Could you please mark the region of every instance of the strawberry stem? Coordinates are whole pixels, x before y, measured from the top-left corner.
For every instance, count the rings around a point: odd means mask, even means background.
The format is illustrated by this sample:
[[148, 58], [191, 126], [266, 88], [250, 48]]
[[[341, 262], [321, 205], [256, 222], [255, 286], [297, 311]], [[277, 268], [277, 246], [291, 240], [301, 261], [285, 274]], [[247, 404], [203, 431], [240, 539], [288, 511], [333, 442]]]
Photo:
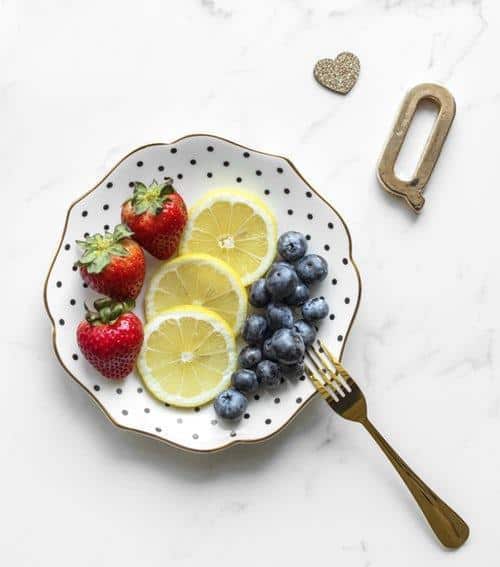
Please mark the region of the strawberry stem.
[[95, 311], [90, 310], [85, 303], [86, 315], [86, 319], [90, 324], [95, 325], [112, 324], [118, 320], [122, 314], [132, 311], [135, 306], [135, 300], [127, 300], [120, 302], [116, 302], [108, 298], [104, 297], [95, 300], [93, 304]]

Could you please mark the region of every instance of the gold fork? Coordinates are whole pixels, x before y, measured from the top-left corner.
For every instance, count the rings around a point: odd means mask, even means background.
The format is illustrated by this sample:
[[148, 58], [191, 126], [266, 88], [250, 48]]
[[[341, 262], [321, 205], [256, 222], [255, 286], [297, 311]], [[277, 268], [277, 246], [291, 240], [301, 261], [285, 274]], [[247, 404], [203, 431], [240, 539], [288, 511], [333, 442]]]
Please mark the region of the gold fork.
[[410, 491], [437, 537], [444, 546], [451, 548], [458, 548], [466, 541], [469, 535], [469, 529], [466, 523], [419, 478], [392, 448], [368, 419], [366, 400], [360, 388], [344, 368], [321, 341], [318, 341], [319, 349], [312, 345], [307, 352], [308, 358], [317, 373], [312, 371], [309, 365], [305, 366], [306, 373], [320, 394], [334, 411], [345, 419], [361, 423], [370, 434], [388, 458]]

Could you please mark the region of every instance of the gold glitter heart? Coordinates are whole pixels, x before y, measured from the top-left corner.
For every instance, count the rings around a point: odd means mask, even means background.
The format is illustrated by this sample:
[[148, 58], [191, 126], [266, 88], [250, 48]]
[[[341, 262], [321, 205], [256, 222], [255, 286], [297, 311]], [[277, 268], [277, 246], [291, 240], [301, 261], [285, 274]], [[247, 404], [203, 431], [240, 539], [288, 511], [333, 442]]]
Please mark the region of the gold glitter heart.
[[348, 52], [342, 52], [333, 60], [328, 58], [319, 60], [314, 67], [314, 76], [321, 85], [329, 89], [342, 94], [347, 94], [354, 86], [359, 76], [360, 69], [360, 65], [358, 57], [352, 53]]

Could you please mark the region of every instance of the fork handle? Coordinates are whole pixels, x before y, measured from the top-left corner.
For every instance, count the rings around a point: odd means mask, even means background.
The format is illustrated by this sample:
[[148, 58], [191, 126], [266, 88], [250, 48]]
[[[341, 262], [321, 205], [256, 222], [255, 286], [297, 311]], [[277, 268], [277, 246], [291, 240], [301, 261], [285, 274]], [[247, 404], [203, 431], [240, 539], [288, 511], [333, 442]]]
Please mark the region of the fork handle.
[[443, 545], [449, 548], [458, 548], [466, 541], [469, 535], [469, 528], [459, 515], [454, 511], [429, 488], [410, 468], [394, 450], [369, 420], [365, 419], [361, 422], [391, 462], [410, 491], [437, 537]]

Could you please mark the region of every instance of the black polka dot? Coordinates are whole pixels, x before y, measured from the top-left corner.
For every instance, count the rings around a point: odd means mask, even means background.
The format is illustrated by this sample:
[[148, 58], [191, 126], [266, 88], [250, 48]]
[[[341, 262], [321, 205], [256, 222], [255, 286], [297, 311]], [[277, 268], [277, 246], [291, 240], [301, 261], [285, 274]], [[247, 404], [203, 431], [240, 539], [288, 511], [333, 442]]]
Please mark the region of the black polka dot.
[[283, 378], [282, 379], [281, 377], [280, 382], [282, 385], [285, 381], [285, 379]]
[[107, 188], [111, 188], [113, 187], [113, 183], [112, 182], [108, 182], [106, 185]]
[[309, 191], [308, 190], [305, 194], [307, 198], [311, 198], [312, 197], [312, 193]]
[[94, 390], [96, 391], [100, 391], [100, 386], [96, 384], [95, 386], [94, 384]]
[[64, 319], [60, 319], [59, 322], [60, 325], [63, 326], [64, 326], [65, 322]]
[[242, 178], [241, 177], [237, 177], [236, 180], [237, 183], [241, 183], [242, 182]]
[[248, 419], [250, 418], [250, 414], [249, 413], [245, 413], [243, 417], [245, 418], [243, 419]]
[[230, 162], [228, 161], [224, 161], [223, 164], [224, 167], [228, 167], [230, 164]]
[[270, 423], [271, 425], [271, 419], [269, 418], [268, 417], [265, 421], [265, 423], [269, 425]]
[[155, 431], [159, 433], [163, 430], [159, 427], [156, 427], [155, 430]]
[[281, 174], [283, 173], [283, 169], [280, 167], [278, 167], [277, 170], [278, 173]]
[[213, 176], [212, 172], [207, 172], [207, 177], [210, 178]]
[[139, 167], [142, 167], [143, 165], [143, 161], [138, 161], [136, 165]]
[[87, 283], [83, 283], [83, 288], [87, 289], [88, 288], [88, 284]]
[[214, 420], [211, 420], [211, 424], [213, 425], [217, 425], [218, 421], [216, 419], [212, 419]]
[[325, 251], [329, 251], [330, 249], [330, 247], [327, 243], [325, 246], [324, 244], [324, 249]]
[[85, 232], [84, 234], [84, 238], [86, 238], [90, 235], [89, 232]]
[[75, 352], [72, 356], [72, 359], [76, 361], [76, 359], [77, 361], [79, 357], [78, 356]]
[[144, 412], [146, 413], [150, 413], [150, 408], [144, 408]]
[[214, 150], [213, 146], [208, 146], [207, 149], [208, 152], [213, 152]]
[[122, 410], [122, 414], [125, 416], [128, 415], [128, 411], [126, 410]]
[[274, 399], [274, 403], [277, 404], [281, 403], [280, 402], [280, 398], [278, 397]]
[[70, 250], [70, 246], [71, 247], [69, 243], [64, 246], [65, 250]]
[[77, 264], [75, 264], [72, 266], [72, 270], [74, 271], [77, 271], [78, 267]]
[[107, 224], [105, 224], [103, 228], [104, 228], [105, 231], [109, 231], [110, 226]]
[[261, 176], [262, 174], [263, 173], [259, 170], [255, 170], [257, 171], [255, 172], [257, 176]]
[[328, 224], [328, 228], [331, 229], [333, 229], [334, 226], [332, 222], [329, 222]]
[[140, 386], [138, 389], [137, 387], [137, 393], [139, 393], [139, 394], [143, 392], [143, 390]]
[[305, 235], [306, 240], [310, 241], [311, 240], [311, 236], [308, 234]]
[[166, 402], [164, 403], [165, 407], [171, 407], [169, 406], [171, 405]]
[[300, 397], [299, 397], [296, 399], [296, 403], [299, 404], [302, 402], [302, 398]]
[[284, 192], [285, 194], [289, 194], [290, 193], [290, 189], [288, 188], [284, 188]]
[[117, 388], [116, 391], [116, 393], [120, 395], [122, 394], [122, 390], [121, 388]]
[[177, 149], [175, 147], [170, 149], [170, 153], [174, 154], [177, 153]]
[[182, 424], [183, 423], [183, 419], [181, 418], [177, 418], [177, 420], [176, 420], [178, 424]]
[[199, 412], [200, 411], [200, 407], [195, 407], [194, 410], [195, 412]]
[[343, 336], [342, 335], [338, 335], [337, 339], [340, 343], [343, 339]]
[[350, 298], [348, 297], [347, 297], [344, 299], [344, 303], [347, 304], [351, 303], [350, 302]]
[[134, 188], [135, 187], [135, 183], [131, 181], [130, 183], [129, 181], [129, 186], [130, 188]]
[[335, 319], [335, 315], [334, 314], [330, 314], [329, 317], [330, 320], [334, 320]]
[[194, 433], [192, 436], [195, 440], [199, 438], [198, 434]]
[[347, 258], [343, 258], [342, 263], [345, 265], [349, 264], [348, 263], [348, 259]]
[[257, 394], [254, 396], [254, 400], [258, 401], [260, 398], [261, 397]]
[[288, 212], [287, 210], [288, 215], [293, 215], [293, 211], [292, 209], [288, 209]]
[[313, 219], [313, 215], [310, 213], [308, 213], [307, 216], [308, 219], [311, 220]]
[[87, 217], [88, 213], [89, 212], [85, 210], [81, 212], [82, 216], [83, 217]]
[[56, 287], [60, 288], [62, 286], [62, 282], [61, 281], [57, 281], [56, 283]]
[[236, 432], [237, 431], [231, 431], [230, 435], [231, 437], [235, 437], [237, 435]]
[[195, 159], [191, 159], [190, 162], [191, 165], [195, 165], [196, 164], [196, 160]]
[[249, 152], [244, 152], [243, 155], [245, 158], [249, 158], [250, 156]]
[[160, 171], [164, 171], [164, 167], [165, 166], [161, 165], [159, 167], [158, 165], [158, 170]]
[[301, 375], [303, 376], [300, 376], [299, 380], [304, 381], [305, 381], [306, 378], [305, 375]]
[[109, 204], [104, 204], [103, 206], [103, 210], [108, 210], [109, 208]]
[[264, 192], [265, 195], [269, 195], [270, 194], [270, 190], [269, 189], [265, 189]]
[[334, 277], [331, 281], [332, 285], [337, 285], [337, 279], [335, 278]]
[[70, 301], [70, 305], [74, 306], [76, 304], [76, 300], [75, 299], [71, 299]]

